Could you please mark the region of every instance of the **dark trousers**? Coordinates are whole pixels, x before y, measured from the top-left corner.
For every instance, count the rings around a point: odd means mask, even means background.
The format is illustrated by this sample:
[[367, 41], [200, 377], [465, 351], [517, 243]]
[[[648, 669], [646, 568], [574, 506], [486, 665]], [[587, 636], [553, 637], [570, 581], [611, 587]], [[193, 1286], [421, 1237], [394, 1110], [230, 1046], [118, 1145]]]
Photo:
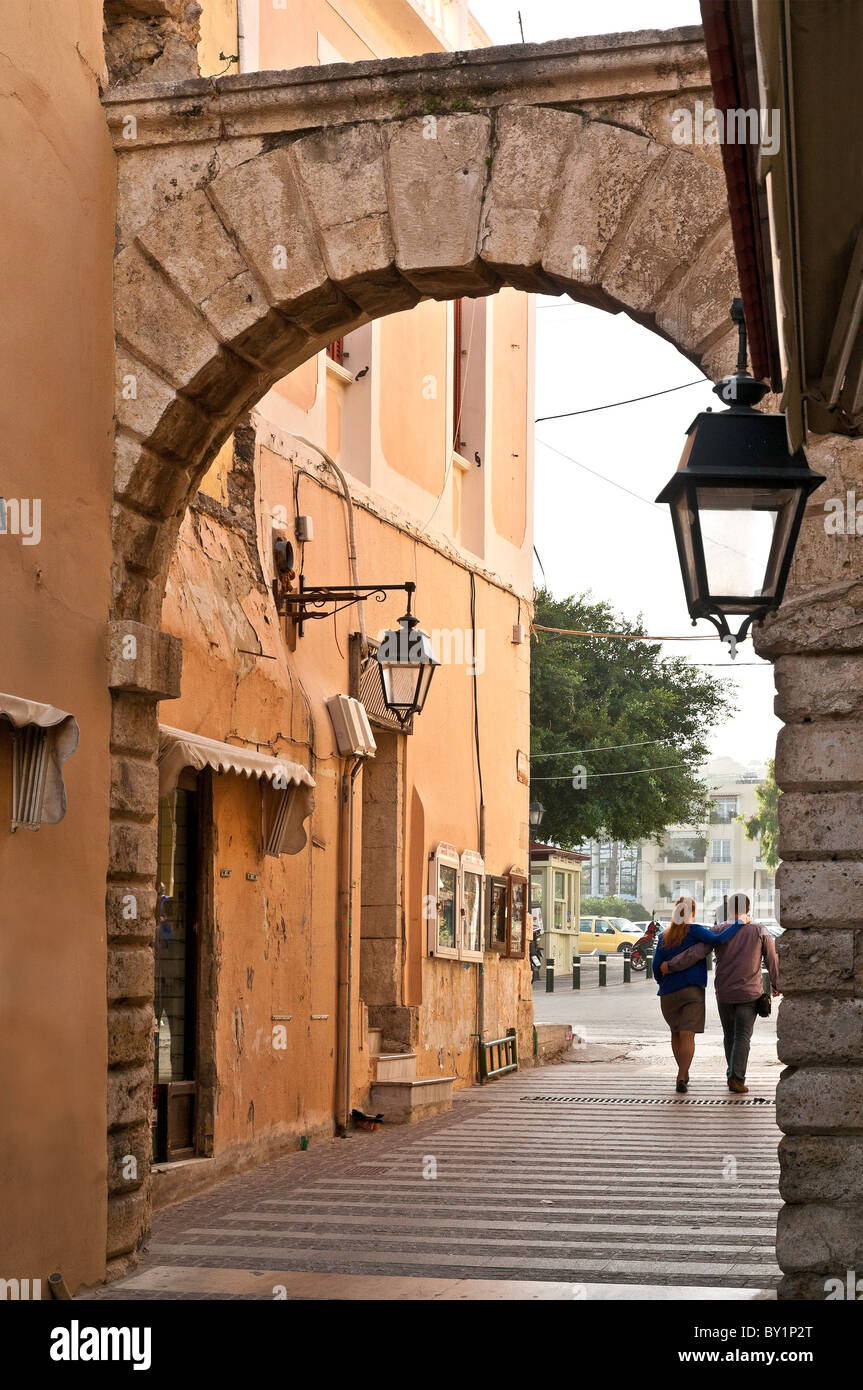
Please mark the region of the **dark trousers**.
[[724, 1036], [724, 1046], [727, 1063], [727, 1076], [729, 1080], [733, 1078], [742, 1083], [745, 1079], [752, 1033], [757, 1015], [756, 1009], [757, 1005], [756, 1001], [729, 1003], [718, 1002], [718, 1010]]

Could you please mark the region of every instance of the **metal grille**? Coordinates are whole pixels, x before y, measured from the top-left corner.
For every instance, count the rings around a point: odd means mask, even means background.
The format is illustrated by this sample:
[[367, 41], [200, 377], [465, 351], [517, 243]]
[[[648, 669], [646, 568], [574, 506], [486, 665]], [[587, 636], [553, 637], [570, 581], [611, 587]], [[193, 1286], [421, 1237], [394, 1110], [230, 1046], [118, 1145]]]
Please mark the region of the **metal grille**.
[[747, 1099], [734, 1099], [723, 1097], [712, 1098], [650, 1097], [640, 1098], [616, 1096], [531, 1095], [519, 1097], [523, 1101], [565, 1104], [593, 1104], [638, 1106], [691, 1105], [705, 1107], [731, 1104], [752, 1106], [759, 1105], [774, 1106], [776, 1101], [761, 1097], [751, 1097]]
[[386, 708], [378, 665], [374, 657], [379, 645], [375, 640], [368, 639], [368, 657], [364, 664], [361, 655], [359, 634], [350, 634], [350, 694], [362, 702], [373, 725], [407, 734], [412, 733], [413, 719], [402, 725], [396, 717]]

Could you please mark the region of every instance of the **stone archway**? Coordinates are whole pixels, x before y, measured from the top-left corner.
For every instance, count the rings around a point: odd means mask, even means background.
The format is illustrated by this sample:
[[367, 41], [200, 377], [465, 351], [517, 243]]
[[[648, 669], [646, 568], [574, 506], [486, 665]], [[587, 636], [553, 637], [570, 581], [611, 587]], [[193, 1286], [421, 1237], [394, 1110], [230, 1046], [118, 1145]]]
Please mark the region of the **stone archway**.
[[[111, 690], [113, 694], [111, 836], [107, 898], [109, 1034], [109, 1267], [121, 1273], [149, 1224], [147, 1153], [151, 1077], [157, 701], [179, 693], [180, 644], [158, 631], [164, 584], [180, 521], [208, 463], [241, 416], [270, 386], [334, 338], [367, 321], [431, 298], [483, 295], [505, 286], [556, 293], [628, 314], [670, 340], [714, 378], [732, 365], [737, 341], [727, 314], [737, 284], [722, 172], [714, 151], [675, 146], [670, 115], [711, 90], [699, 30], [589, 40], [208, 81], [115, 90], [106, 106], [120, 161], [115, 292], [117, 367]], [[121, 1161], [131, 1153], [139, 1159], [139, 1186], [120, 1177]]]

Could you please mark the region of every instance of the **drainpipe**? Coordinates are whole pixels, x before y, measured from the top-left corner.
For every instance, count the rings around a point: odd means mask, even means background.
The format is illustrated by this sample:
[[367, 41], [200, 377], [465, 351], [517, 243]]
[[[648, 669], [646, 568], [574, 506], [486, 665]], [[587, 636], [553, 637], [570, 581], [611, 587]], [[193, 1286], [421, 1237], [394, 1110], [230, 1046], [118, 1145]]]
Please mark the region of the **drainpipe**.
[[337, 1094], [341, 1093], [344, 1100], [336, 1105], [340, 1115], [338, 1125], [344, 1137], [350, 1128], [351, 1106], [352, 1000], [353, 968], [354, 846], [354, 791], [356, 779], [362, 767], [363, 757], [357, 757], [346, 768], [343, 778], [340, 836], [339, 875], [339, 925], [340, 949], [339, 1022], [341, 1066], [337, 1070], [341, 1073]]

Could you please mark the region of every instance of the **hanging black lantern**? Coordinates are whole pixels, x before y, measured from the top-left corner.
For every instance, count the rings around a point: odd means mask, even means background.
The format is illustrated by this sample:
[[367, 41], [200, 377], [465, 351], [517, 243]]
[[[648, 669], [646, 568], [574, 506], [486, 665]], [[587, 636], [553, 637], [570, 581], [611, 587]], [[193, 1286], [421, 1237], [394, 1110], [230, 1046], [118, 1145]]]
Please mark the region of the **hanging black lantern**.
[[544, 814], [544, 807], [536, 798], [529, 803], [529, 823], [532, 828], [538, 828], [541, 824]]
[[[802, 449], [789, 454], [784, 416], [754, 410], [770, 389], [767, 383], [755, 381], [746, 370], [746, 340], [742, 300], [735, 299], [730, 313], [741, 334], [736, 375], [726, 377], [712, 389], [730, 408], [722, 412], [702, 411], [691, 425], [679, 468], [656, 500], [670, 506], [689, 613], [694, 622], [703, 617], [713, 622], [734, 657], [752, 622], [780, 606], [808, 496], [825, 480], [810, 469]], [[727, 618], [743, 617], [736, 635], [732, 635]]]
[[440, 663], [434, 656], [428, 635], [418, 627], [418, 620], [411, 612], [412, 596], [414, 584], [404, 586], [408, 589], [408, 612], [399, 619], [398, 628], [384, 631], [376, 653], [380, 671], [384, 703], [389, 711], [403, 724], [422, 711], [435, 669]]

